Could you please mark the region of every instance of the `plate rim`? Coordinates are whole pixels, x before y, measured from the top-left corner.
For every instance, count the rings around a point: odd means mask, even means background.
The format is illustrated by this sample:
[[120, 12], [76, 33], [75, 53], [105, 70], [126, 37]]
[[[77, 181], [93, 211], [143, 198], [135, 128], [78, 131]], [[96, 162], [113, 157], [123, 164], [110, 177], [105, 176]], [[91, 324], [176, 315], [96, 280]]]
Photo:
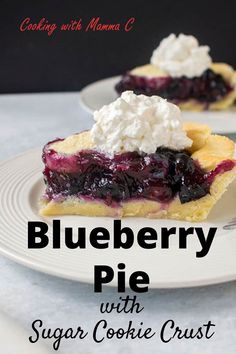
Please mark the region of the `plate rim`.
[[[63, 272], [62, 268], [56, 268], [52, 265], [47, 264], [36, 259], [32, 259], [27, 253], [23, 255], [18, 253], [19, 252], [6, 246], [2, 243], [0, 243], [0, 254], [9, 259], [32, 270], [37, 271], [52, 276], [69, 280], [76, 281], [92, 285], [93, 283], [93, 276], [89, 277], [80, 273], [80, 275], [76, 277], [75, 273], [68, 274], [68, 272]], [[236, 271], [231, 274], [219, 276], [215, 276], [199, 280], [198, 279], [181, 281], [169, 281], [165, 282], [159, 281], [152, 281], [149, 285], [149, 289], [169, 289], [188, 288], [204, 286], [209, 286], [234, 281], [236, 280]], [[39, 155], [41, 152], [41, 148], [33, 148], [9, 158], [0, 161], [0, 168], [7, 163], [10, 163], [15, 160], [19, 158], [25, 158], [28, 154]], [[108, 284], [105, 286], [111, 287], [115, 287], [115, 284]]]
[[101, 83], [104, 81], [111, 81], [116, 79], [117, 81], [120, 77], [121, 79], [121, 75], [115, 75], [117, 76], [113, 76], [105, 78], [100, 79], [90, 83], [82, 88], [80, 92], [79, 93], [79, 102], [84, 110], [88, 113], [93, 114], [94, 112], [94, 110], [86, 104], [84, 97], [84, 95], [89, 88], [95, 84]]
[[[10, 260], [25, 267], [38, 272], [58, 278], [69, 280], [76, 282], [80, 282], [84, 284], [94, 285], [93, 279], [85, 276], [80, 275], [79, 278], [73, 275], [69, 275], [66, 273], [55, 271], [52, 266], [48, 266], [36, 261], [31, 261], [27, 257], [27, 259], [12, 252], [10, 252], [0, 246], [0, 254]], [[192, 288], [209, 286], [231, 282], [236, 281], [236, 273], [231, 275], [204, 279], [204, 280], [183, 281], [169, 282], [158, 282], [152, 281], [149, 285], [149, 289], [155, 290], [156, 289], [171, 289]], [[110, 288], [114, 288], [117, 286], [113, 283], [105, 284], [105, 286]], [[127, 284], [125, 289], [128, 289]]]
[[[108, 77], [101, 79], [100, 79], [90, 83], [82, 88], [79, 93], [79, 103], [86, 113], [93, 115], [94, 111], [89, 104], [87, 104], [85, 96], [90, 88], [94, 86], [95, 85], [104, 83], [108, 82], [112, 82], [116, 80], [118, 81], [122, 76], [123, 75], [118, 75], [114, 76]], [[215, 128], [212, 123], [208, 122], [215, 134], [221, 134], [225, 135], [232, 134], [236, 134], [236, 103], [231, 109], [235, 110], [235, 112], [233, 111], [235, 115], [235, 128], [232, 129], [228, 128], [232, 125], [228, 124], [224, 125], [224, 129], [222, 124], [223, 124], [223, 122], [218, 123], [218, 126]], [[189, 114], [203, 114], [205, 113], [210, 117], [215, 114], [223, 114], [229, 110], [225, 110], [219, 111], [221, 110], [209, 111], [204, 111], [200, 112], [196, 111], [187, 111], [182, 110], [182, 114], [183, 118], [185, 115], [185, 121], [188, 120], [192, 121], [197, 118], [194, 118], [190, 117], [189, 120], [186, 116]], [[204, 124], [200, 118], [199, 122], [200, 124]], [[228, 119], [232, 119], [234, 118], [228, 117], [226, 118]], [[221, 118], [224, 120], [224, 117]], [[208, 116], [207, 119], [209, 119]]]

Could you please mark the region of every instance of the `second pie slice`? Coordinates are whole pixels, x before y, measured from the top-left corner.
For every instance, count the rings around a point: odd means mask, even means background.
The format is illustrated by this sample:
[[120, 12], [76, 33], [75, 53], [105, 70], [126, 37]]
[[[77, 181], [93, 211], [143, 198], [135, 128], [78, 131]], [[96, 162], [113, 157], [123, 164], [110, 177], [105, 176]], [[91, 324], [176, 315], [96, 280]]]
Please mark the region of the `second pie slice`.
[[209, 54], [209, 46], [200, 46], [196, 38], [192, 36], [181, 34], [178, 36], [171, 34], [160, 42], [159, 46], [154, 50], [149, 64], [137, 67], [125, 73], [116, 86], [116, 91], [120, 94], [124, 91], [131, 90], [138, 94], [144, 94], [148, 96], [157, 95], [167, 99], [176, 104], [182, 109], [197, 111], [208, 110], [224, 110], [233, 105], [236, 99], [236, 72], [231, 66], [225, 63], [219, 63], [213, 62]]

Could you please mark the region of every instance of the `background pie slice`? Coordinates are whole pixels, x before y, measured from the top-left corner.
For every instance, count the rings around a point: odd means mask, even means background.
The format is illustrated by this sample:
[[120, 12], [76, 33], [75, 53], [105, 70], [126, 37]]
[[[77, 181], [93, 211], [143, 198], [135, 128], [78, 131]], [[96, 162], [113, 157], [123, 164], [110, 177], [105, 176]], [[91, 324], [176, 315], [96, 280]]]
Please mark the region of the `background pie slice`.
[[136, 94], [157, 95], [166, 98], [179, 106], [183, 110], [201, 111], [204, 110], [224, 110], [233, 105], [236, 98], [236, 71], [229, 65], [225, 63], [212, 63], [210, 68], [203, 73], [201, 77], [190, 79], [184, 77], [180, 78], [173, 78], [155, 65], [149, 64], [137, 67], [123, 75], [120, 81], [116, 84], [116, 89], [119, 94], [126, 90], [133, 90]]

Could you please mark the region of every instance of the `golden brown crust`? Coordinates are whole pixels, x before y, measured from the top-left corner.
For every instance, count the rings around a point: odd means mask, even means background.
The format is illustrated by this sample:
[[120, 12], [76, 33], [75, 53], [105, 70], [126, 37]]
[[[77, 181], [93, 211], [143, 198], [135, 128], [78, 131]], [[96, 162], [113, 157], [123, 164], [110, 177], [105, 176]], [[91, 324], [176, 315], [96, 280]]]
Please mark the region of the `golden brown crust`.
[[120, 217], [120, 208], [114, 208], [107, 206], [104, 202], [92, 201], [85, 201], [84, 199], [75, 197], [68, 197], [65, 201], [61, 202], [48, 201], [40, 201], [40, 214], [44, 216], [51, 215], [73, 215], [96, 216], [101, 216]]
[[211, 134], [211, 130], [209, 126], [208, 125], [192, 122], [184, 122], [183, 124], [183, 128], [186, 132], [188, 137], [193, 141], [192, 146], [187, 150], [191, 153], [192, 153], [202, 148], [205, 144], [207, 139], [210, 135]]
[[213, 170], [221, 161], [232, 159], [234, 155], [235, 145], [233, 141], [228, 138], [224, 136], [214, 135], [210, 135], [207, 139], [205, 145], [201, 148], [193, 153], [191, 157], [196, 160], [200, 163], [201, 167], [208, 171]]
[[234, 82], [234, 75], [235, 71], [234, 71], [233, 67], [225, 63], [217, 62], [211, 64], [211, 69], [216, 73], [222, 75], [222, 76], [227, 82], [232, 83]]
[[225, 136], [215, 135], [211, 134], [210, 128], [206, 125], [193, 122], [185, 122], [183, 125], [183, 129], [186, 131], [187, 135], [193, 142], [192, 146], [188, 150], [192, 153], [191, 157], [199, 162], [202, 168], [206, 169], [208, 171], [212, 170], [221, 162], [229, 159], [233, 159], [234, 155], [235, 147], [235, 143], [231, 140]]
[[92, 141], [90, 131], [84, 131], [78, 134], [68, 136], [67, 138], [61, 141], [58, 141], [52, 144], [51, 145], [50, 147], [54, 150], [59, 153], [68, 154], [73, 154], [79, 151], [87, 149], [93, 149], [94, 145]]
[[145, 64], [147, 65], [140, 66], [135, 68], [130, 71], [130, 74], [136, 76], [143, 76], [151, 78], [158, 77], [168, 76], [168, 74], [164, 71], [156, 66], [155, 66], [151, 64]]

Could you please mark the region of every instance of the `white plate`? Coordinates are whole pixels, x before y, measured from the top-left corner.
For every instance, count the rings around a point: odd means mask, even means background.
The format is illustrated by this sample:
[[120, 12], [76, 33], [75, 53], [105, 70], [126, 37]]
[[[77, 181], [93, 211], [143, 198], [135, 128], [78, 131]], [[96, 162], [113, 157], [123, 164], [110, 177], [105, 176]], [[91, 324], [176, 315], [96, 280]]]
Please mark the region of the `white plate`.
[[11, 354], [15, 353], [22, 354], [49, 354], [49, 351], [45, 347], [38, 343], [33, 344], [29, 342], [28, 338], [33, 334], [29, 333], [18, 324], [6, 315], [0, 312], [0, 330], [1, 348], [1, 352], [5, 354]]
[[[90, 113], [93, 113], [94, 110], [100, 109], [103, 105], [108, 104], [115, 100], [118, 96], [114, 89], [115, 84], [119, 81], [120, 77], [118, 76], [97, 81], [85, 87], [80, 93], [80, 101], [84, 109]], [[225, 111], [215, 111], [197, 112], [183, 111], [183, 119], [189, 121], [194, 121], [207, 124], [212, 127], [214, 132], [223, 134], [232, 133], [236, 133], [236, 107], [235, 107]]]
[[[218, 232], [213, 242], [210, 252], [203, 258], [195, 258], [195, 252], [200, 249], [196, 236], [190, 237], [187, 250], [178, 250], [178, 236], [173, 236], [170, 240], [170, 248], [166, 250], [160, 248], [157, 242], [158, 248], [151, 250], [145, 250], [136, 245], [131, 250], [114, 250], [111, 245], [110, 250], [97, 250], [88, 245], [87, 249], [68, 250], [63, 244], [61, 249], [51, 249], [51, 242], [47, 248], [35, 250], [27, 249], [27, 225], [28, 221], [42, 220], [47, 222], [51, 233], [52, 218], [43, 218], [38, 215], [38, 200], [44, 189], [42, 174], [41, 151], [34, 150], [2, 163], [0, 167], [0, 253], [16, 261], [39, 271], [70, 279], [93, 283], [94, 264], [106, 264], [112, 266], [116, 271], [118, 262], [125, 262], [127, 273], [137, 270], [143, 270], [149, 274], [151, 281], [150, 288], [195, 286], [222, 282], [236, 279], [236, 240], [234, 226], [229, 224], [236, 216], [236, 183], [234, 183], [211, 213], [208, 221], [194, 224], [183, 222], [163, 220], [153, 220], [138, 218], [126, 218], [122, 220], [122, 225], [131, 227], [135, 233], [144, 226], [150, 226], [159, 231], [161, 227], [187, 227], [194, 226], [203, 227], [205, 231], [211, 226], [218, 226]], [[88, 232], [95, 227], [102, 226], [111, 231], [114, 219], [101, 217], [97, 218], [74, 216], [65, 216], [60, 218], [62, 226], [85, 227]], [[114, 280], [111, 285], [117, 285]]]

